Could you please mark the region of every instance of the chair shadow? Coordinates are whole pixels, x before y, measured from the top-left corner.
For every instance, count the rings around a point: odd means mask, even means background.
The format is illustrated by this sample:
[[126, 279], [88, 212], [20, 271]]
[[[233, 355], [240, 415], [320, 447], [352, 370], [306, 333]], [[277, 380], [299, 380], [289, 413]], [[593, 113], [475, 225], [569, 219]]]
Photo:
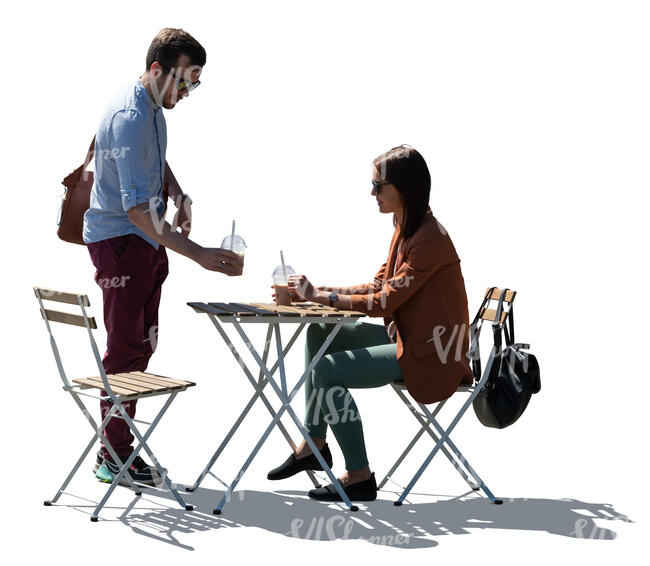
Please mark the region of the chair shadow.
[[[288, 537], [315, 541], [364, 540], [371, 544], [409, 549], [438, 546], [442, 535], [471, 534], [473, 529], [493, 529], [541, 532], [578, 539], [614, 540], [618, 534], [611, 528], [598, 526], [594, 520], [634, 522], [626, 516], [616, 511], [611, 504], [586, 502], [573, 499], [540, 499], [518, 498], [504, 499], [502, 505], [492, 504], [487, 498], [471, 491], [457, 497], [428, 494], [412, 494], [419, 498], [432, 498], [431, 502], [406, 503], [399, 507], [392, 505], [395, 499], [389, 491], [380, 491], [380, 500], [358, 504], [360, 510], [352, 513], [341, 504], [317, 502], [309, 499], [303, 491], [284, 491], [266, 492], [251, 490], [236, 491], [219, 516], [211, 513], [224, 491], [203, 488], [187, 494], [179, 484], [179, 490], [186, 502], [195, 505], [191, 512], [180, 509], [170, 493], [144, 489], [142, 497], [136, 497], [118, 519], [135, 533], [189, 550], [194, 548], [178, 540], [180, 535], [230, 528], [254, 527]], [[161, 509], [160, 498], [170, 505]], [[151, 509], [141, 507], [148, 501], [152, 503]], [[148, 499], [155, 494], [157, 499]]]

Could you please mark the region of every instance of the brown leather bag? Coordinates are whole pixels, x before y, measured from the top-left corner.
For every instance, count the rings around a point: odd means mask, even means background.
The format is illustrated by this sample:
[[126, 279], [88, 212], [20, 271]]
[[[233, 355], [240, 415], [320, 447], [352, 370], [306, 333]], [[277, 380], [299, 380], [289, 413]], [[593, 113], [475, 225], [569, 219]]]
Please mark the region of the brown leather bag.
[[[90, 204], [90, 196], [94, 180], [93, 172], [86, 170], [94, 155], [95, 139], [94, 135], [89, 148], [84, 163], [67, 176], [61, 181], [65, 188], [59, 215], [57, 234], [60, 239], [75, 244], [85, 245], [82, 235], [83, 229], [83, 217]], [[166, 206], [168, 194], [168, 181], [166, 173], [163, 182], [163, 198]]]

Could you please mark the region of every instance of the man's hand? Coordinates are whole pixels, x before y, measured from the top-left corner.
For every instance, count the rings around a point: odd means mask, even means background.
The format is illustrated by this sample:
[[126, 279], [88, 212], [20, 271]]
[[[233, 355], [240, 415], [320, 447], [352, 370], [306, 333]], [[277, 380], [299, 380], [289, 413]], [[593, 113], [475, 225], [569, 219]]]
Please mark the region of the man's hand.
[[219, 248], [202, 248], [198, 254], [196, 261], [203, 267], [208, 270], [220, 272], [230, 276], [237, 276], [242, 274], [243, 270], [243, 261], [241, 257], [230, 250]]
[[193, 260], [206, 269], [223, 273], [230, 276], [241, 275], [243, 270], [243, 260], [232, 251], [219, 248], [204, 248], [185, 236], [172, 229], [169, 223], [157, 216], [155, 204], [152, 198], [152, 203], [142, 203], [129, 209], [128, 213], [129, 221], [140, 229], [148, 236], [162, 245]]

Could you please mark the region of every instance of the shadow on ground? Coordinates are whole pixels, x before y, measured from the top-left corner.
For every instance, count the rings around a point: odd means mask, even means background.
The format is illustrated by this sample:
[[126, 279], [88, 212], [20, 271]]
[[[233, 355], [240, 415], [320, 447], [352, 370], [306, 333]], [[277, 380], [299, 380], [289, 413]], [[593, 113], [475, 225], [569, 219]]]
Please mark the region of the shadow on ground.
[[[180, 509], [170, 493], [146, 490], [141, 497], [135, 497], [118, 519], [137, 534], [149, 537], [189, 550], [194, 548], [187, 544], [187, 535], [198, 532], [247, 527], [254, 527], [288, 537], [318, 541], [330, 541], [351, 539], [364, 540], [371, 544], [407, 549], [433, 547], [442, 541], [441, 536], [469, 534], [476, 529], [493, 529], [543, 532], [573, 538], [612, 540], [617, 537], [614, 530], [596, 524], [594, 520], [632, 522], [629, 518], [615, 510], [611, 504], [586, 502], [572, 499], [532, 499], [520, 498], [504, 499], [503, 505], [494, 505], [487, 499], [471, 491], [458, 497], [414, 493], [411, 499], [419, 501], [395, 507], [390, 492], [382, 491], [378, 500], [364, 504], [359, 502], [359, 512], [350, 512], [342, 505], [317, 502], [306, 497], [304, 492], [290, 491], [267, 492], [248, 490], [236, 491], [220, 516], [211, 514], [224, 491], [201, 488], [187, 494], [180, 485], [182, 498], [195, 506], [191, 512]], [[67, 505], [88, 512], [85, 505]], [[431, 502], [419, 502], [428, 498]]]

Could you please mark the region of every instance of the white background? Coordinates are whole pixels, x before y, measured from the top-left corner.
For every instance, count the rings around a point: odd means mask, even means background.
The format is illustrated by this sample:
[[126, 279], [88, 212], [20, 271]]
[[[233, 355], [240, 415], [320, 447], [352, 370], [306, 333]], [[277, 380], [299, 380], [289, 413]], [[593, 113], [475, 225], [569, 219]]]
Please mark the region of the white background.
[[[5, 229], [2, 244], [2, 504], [3, 552], [28, 561], [64, 556], [68, 564], [122, 560], [170, 563], [182, 560], [332, 563], [340, 559], [392, 563], [398, 559], [547, 564], [550, 559], [641, 563], [647, 529], [646, 450], [647, 326], [646, 227], [649, 147], [648, 8], [644, 2], [223, 2], [34, 3], [3, 9], [2, 161]], [[470, 412], [453, 436], [492, 490], [507, 501], [500, 508], [464, 495], [466, 485], [439, 456], [418, 484], [411, 505], [395, 509], [390, 491], [361, 510], [345, 541], [345, 525], [336, 527], [334, 541], [314, 541], [306, 532], [310, 520], [351, 515], [304, 499], [309, 483], [303, 475], [272, 485], [265, 473], [290, 453], [282, 437], [274, 432], [240, 485], [241, 490], [219, 519], [210, 512], [221, 492], [212, 478], [191, 498], [199, 511], [186, 515], [167, 499], [148, 495], [138, 503], [120, 488], [96, 525], [88, 520], [90, 502], [68, 495], [58, 508], [44, 508], [91, 432], [61, 386], [32, 288], [36, 285], [88, 293], [100, 327], [96, 337], [104, 350], [101, 298], [87, 250], [58, 240], [55, 233], [62, 178], [81, 162], [105, 106], [116, 90], [140, 76], [150, 41], [162, 26], [184, 27], [207, 48], [201, 87], [167, 114], [168, 160], [195, 204], [192, 240], [217, 247], [234, 217], [248, 244], [244, 276], [229, 280], [169, 251], [170, 269], [160, 308], [160, 341], [149, 371], [196, 380], [199, 386], [179, 396], [150, 442], [175, 481], [191, 484], [253, 391], [209, 321], [186, 306], [187, 301], [270, 301], [270, 274], [283, 248], [289, 263], [317, 284], [344, 285], [368, 281], [385, 259], [392, 231], [391, 217], [379, 215], [370, 192], [370, 164], [377, 154], [405, 142], [419, 149], [432, 173], [431, 208], [450, 234], [459, 253], [472, 315], [487, 285], [515, 288], [517, 340], [529, 342], [541, 365], [542, 389], [518, 424], [502, 431], [483, 428]], [[362, 413], [371, 468], [381, 477], [418, 427], [389, 389], [353, 392]], [[259, 405], [214, 470], [225, 479], [233, 477], [270, 418]], [[56, 327], [70, 378], [95, 372], [84, 330]], [[96, 502], [107, 487], [92, 478], [89, 458], [68, 491]], [[403, 486], [432, 446], [423, 440], [397, 478]], [[368, 536], [396, 534], [395, 527], [412, 536], [408, 545], [370, 544]], [[302, 368], [302, 338], [290, 360], [292, 380]], [[291, 537], [291, 520], [305, 520], [299, 538]], [[342, 455], [332, 440], [336, 473], [342, 472]], [[155, 401], [140, 404], [139, 416], [152, 415]]]

